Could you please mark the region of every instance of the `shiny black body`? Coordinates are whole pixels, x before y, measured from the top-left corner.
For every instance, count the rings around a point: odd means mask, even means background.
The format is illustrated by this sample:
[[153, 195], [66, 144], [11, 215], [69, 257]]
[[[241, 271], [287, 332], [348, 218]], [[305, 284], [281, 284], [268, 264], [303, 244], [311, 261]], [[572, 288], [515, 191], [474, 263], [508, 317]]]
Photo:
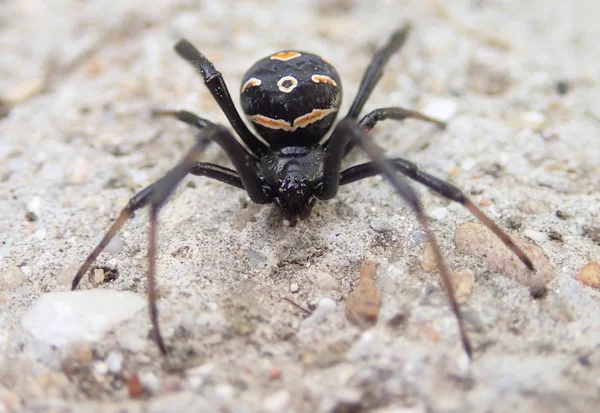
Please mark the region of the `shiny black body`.
[[[159, 210], [179, 183], [189, 174], [208, 177], [245, 190], [253, 202], [260, 204], [277, 203], [292, 226], [309, 216], [317, 199], [326, 200], [335, 197], [340, 186], [379, 174], [384, 175], [401, 198], [408, 203], [427, 234], [453, 311], [458, 321], [460, 336], [467, 355], [471, 356], [471, 348], [464, 328], [448, 270], [417, 195], [401, 174], [422, 184], [443, 196], [464, 206], [487, 226], [532, 270], [534, 266], [521, 249], [456, 187], [419, 169], [415, 164], [401, 158], [387, 159], [380, 148], [365, 134], [379, 122], [388, 119], [402, 120], [408, 118], [418, 119], [444, 126], [441, 122], [414, 111], [396, 107], [375, 109], [358, 121], [362, 108], [381, 76], [386, 63], [405, 41], [410, 28], [406, 26], [392, 34], [386, 45], [377, 52], [364, 75], [357, 94], [348, 113], [335, 127], [327, 141], [325, 136], [332, 126], [341, 101], [341, 80], [333, 67], [317, 55], [293, 51], [280, 52], [259, 61], [245, 75], [241, 89], [241, 98], [244, 112], [256, 129], [260, 139], [247, 128], [235, 107], [223, 78], [211, 62], [186, 40], [179, 41], [175, 47], [178, 54], [190, 63], [202, 76], [206, 85], [243, 144], [226, 128], [186, 111], [155, 111], [156, 115], [173, 116], [198, 129], [196, 142], [181, 161], [163, 177], [134, 195], [98, 245], [81, 266], [72, 282], [72, 289], [76, 289], [83, 276], [116, 233], [135, 211], [147, 205], [150, 209], [148, 287], [150, 315], [157, 344], [163, 355], [167, 352], [159, 327], [155, 278], [156, 270], [156, 236]], [[199, 160], [209, 142], [215, 142], [223, 148], [233, 165], [233, 169]], [[342, 161], [354, 146], [359, 146], [372, 161], [341, 170]]]
[[[282, 148], [294, 145], [308, 146], [318, 143], [332, 127], [342, 100], [342, 86], [340, 77], [334, 67], [319, 56], [304, 52], [279, 52], [257, 61], [245, 74], [242, 81], [240, 100], [242, 109], [259, 135], [273, 148]], [[261, 115], [267, 118], [284, 121], [291, 126], [287, 129], [264, 126], [252, 120], [255, 115]], [[325, 117], [319, 121], [298, 125], [295, 121], [316, 110], [329, 110]], [[262, 83], [257, 86], [245, 86], [253, 79], [259, 79]], [[294, 56], [283, 61], [272, 56], [290, 56]], [[320, 77], [325, 81], [315, 82]]]

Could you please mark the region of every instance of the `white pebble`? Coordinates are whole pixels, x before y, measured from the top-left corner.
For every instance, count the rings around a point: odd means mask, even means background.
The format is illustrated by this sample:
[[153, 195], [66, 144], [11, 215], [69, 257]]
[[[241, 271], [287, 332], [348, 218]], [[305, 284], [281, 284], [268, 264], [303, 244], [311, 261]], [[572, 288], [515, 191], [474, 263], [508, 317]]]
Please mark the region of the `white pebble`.
[[26, 210], [33, 213], [37, 216], [39, 217], [40, 216], [41, 208], [41, 198], [37, 196], [35, 196], [27, 203]]
[[120, 373], [122, 369], [123, 363], [123, 358], [122, 354], [113, 351], [113, 352], [109, 353], [105, 361], [109, 371], [114, 374]]
[[337, 290], [339, 286], [337, 280], [333, 276], [326, 272], [318, 272], [315, 278], [315, 282], [316, 286], [322, 290]]
[[530, 239], [539, 243], [549, 241], [550, 239], [549, 235], [547, 233], [539, 231], [529, 229], [524, 231], [523, 230], [523, 234]]
[[159, 390], [160, 386], [160, 382], [158, 378], [154, 373], [150, 372], [143, 372], [139, 374], [139, 379], [144, 389], [145, 389], [151, 393], [155, 393]]
[[439, 221], [444, 221], [446, 217], [448, 212], [447, 208], [443, 207], [438, 207], [431, 209], [430, 214], [430, 215]]
[[537, 129], [541, 127], [547, 121], [542, 113], [534, 111], [529, 111], [521, 114], [521, 119], [523, 126], [528, 127], [533, 129]]
[[304, 323], [320, 323], [326, 318], [328, 314], [333, 312], [336, 308], [336, 304], [334, 300], [328, 297], [325, 297], [320, 300], [316, 309], [311, 315], [304, 320]]
[[42, 295], [34, 305], [26, 314], [22, 320], [22, 326], [36, 338], [44, 342], [57, 346], [63, 346], [80, 342], [96, 341], [106, 332], [110, 330], [117, 324], [132, 317], [147, 304], [145, 299], [131, 292], [121, 292], [100, 289], [96, 290], [61, 292], [53, 292]]
[[290, 284], [290, 289], [289, 287], [290, 292], [295, 293], [299, 291], [299, 285], [296, 283], [294, 282]]
[[108, 373], [109, 369], [106, 363], [104, 362], [96, 362], [94, 366], [94, 372], [98, 375], [105, 375]]
[[426, 115], [442, 121], [446, 122], [453, 118], [456, 114], [458, 105], [454, 100], [442, 98], [438, 98], [429, 102], [425, 107], [422, 112]]
[[262, 411], [269, 413], [278, 413], [284, 411], [288, 407], [291, 398], [289, 392], [283, 390], [279, 390], [266, 398], [263, 402], [262, 407]]

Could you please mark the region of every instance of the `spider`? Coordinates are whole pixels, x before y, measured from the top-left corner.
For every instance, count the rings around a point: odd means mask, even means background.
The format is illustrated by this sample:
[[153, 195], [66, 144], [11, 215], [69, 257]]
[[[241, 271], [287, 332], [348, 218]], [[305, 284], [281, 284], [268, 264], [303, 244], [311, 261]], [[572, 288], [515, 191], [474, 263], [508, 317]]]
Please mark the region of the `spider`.
[[[246, 191], [251, 200], [258, 204], [276, 203], [281, 209], [285, 218], [293, 225], [309, 216], [317, 200], [329, 200], [335, 197], [340, 187], [379, 174], [384, 175], [397, 193], [412, 208], [432, 247], [451, 308], [456, 318], [460, 337], [466, 353], [471, 360], [472, 352], [446, 264], [417, 195], [402, 175], [421, 183], [442, 196], [463, 205], [502, 240], [530, 270], [534, 270], [533, 264], [524, 252], [458, 188], [419, 169], [413, 162], [400, 158], [388, 159], [367, 134], [378, 122], [388, 119], [399, 120], [415, 118], [444, 127], [444, 123], [415, 111], [394, 107], [374, 109], [359, 120], [360, 112], [382, 75], [387, 61], [404, 43], [410, 30], [408, 23], [393, 33], [386, 44], [376, 52], [363, 77], [356, 96], [347, 114], [334, 128], [327, 139], [326, 134], [333, 126], [342, 98], [341, 80], [335, 68], [326, 59], [314, 54], [291, 50], [281, 51], [257, 61], [244, 75], [240, 89], [242, 110], [258, 135], [251, 132], [243, 121], [235, 107], [223, 78], [210, 61], [184, 38], [174, 46], [176, 52], [200, 73], [208, 89], [226, 116], [241, 142], [225, 127], [186, 111], [158, 110], [154, 114], [174, 117], [198, 129], [195, 143], [180, 162], [165, 175], [133, 196], [97, 246], [78, 270], [72, 282], [72, 290], [76, 289], [85, 273], [117, 232], [136, 210], [149, 204], [148, 290], [150, 315], [155, 340], [161, 353], [167, 354], [158, 321], [156, 282], [156, 242], [158, 213], [178, 184], [189, 174], [211, 178]], [[233, 164], [233, 169], [199, 160], [205, 149], [212, 140], [221, 146]], [[367, 154], [372, 161], [341, 170], [341, 162], [356, 145]]]

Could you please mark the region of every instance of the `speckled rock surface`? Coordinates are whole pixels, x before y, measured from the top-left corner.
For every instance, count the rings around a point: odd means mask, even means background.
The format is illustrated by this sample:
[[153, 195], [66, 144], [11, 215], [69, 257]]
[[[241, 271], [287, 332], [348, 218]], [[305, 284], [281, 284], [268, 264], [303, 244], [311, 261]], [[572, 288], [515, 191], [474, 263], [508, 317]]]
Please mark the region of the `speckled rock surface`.
[[[0, 7], [0, 412], [401, 412], [598, 412], [600, 408], [600, 291], [576, 279], [585, 264], [600, 260], [600, 174], [599, 3], [591, 1], [549, 2], [391, 1], [138, 1], [52, 1], [6, 0]], [[475, 220], [466, 210], [415, 184], [450, 268], [460, 274], [470, 274], [462, 306], [475, 353], [472, 364], [466, 359], [436, 271], [426, 272], [421, 264], [427, 240], [415, 219], [383, 179], [373, 178], [342, 188], [334, 201], [319, 203], [309, 219], [290, 229], [274, 207], [253, 205], [242, 191], [198, 177], [187, 177], [160, 214], [158, 271], [160, 319], [170, 355], [165, 361], [152, 342], [147, 311], [141, 311], [92, 343], [52, 346], [34, 338], [20, 324], [27, 311], [46, 293], [68, 290], [75, 271], [134, 192], [157, 179], [176, 163], [193, 141], [194, 130], [171, 119], [152, 119], [151, 108], [188, 109], [217, 122], [227, 121], [194, 71], [173, 52], [172, 45], [184, 35], [215, 63], [235, 96], [243, 74], [254, 61], [276, 50], [295, 48], [321, 54], [335, 64], [344, 82], [344, 108], [348, 108], [370, 56], [395, 28], [408, 21], [414, 26], [406, 46], [391, 62], [365, 109], [398, 105], [438, 113], [449, 121], [445, 131], [417, 121], [380, 123], [372, 134], [391, 156], [406, 156], [422, 168], [463, 188], [480, 208], [517, 238], [536, 244], [554, 271], [543, 294], [531, 295], [529, 287], [501, 270], [507, 266], [465, 253], [455, 245], [456, 229]], [[141, 211], [128, 223], [96, 265], [101, 270], [83, 279], [81, 287], [146, 294], [147, 212]], [[376, 260], [381, 303], [377, 325], [364, 331], [345, 319], [345, 299], [356, 286], [364, 260]], [[216, 144], [206, 152], [206, 161], [229, 164]], [[348, 165], [365, 160], [358, 151], [349, 157]], [[305, 314], [321, 305], [318, 321]]]

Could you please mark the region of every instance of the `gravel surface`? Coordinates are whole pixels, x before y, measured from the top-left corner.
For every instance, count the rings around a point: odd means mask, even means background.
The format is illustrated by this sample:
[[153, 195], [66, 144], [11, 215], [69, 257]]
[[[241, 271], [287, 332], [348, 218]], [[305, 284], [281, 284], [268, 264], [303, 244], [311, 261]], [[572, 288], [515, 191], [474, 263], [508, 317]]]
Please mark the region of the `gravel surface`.
[[[599, 1], [502, 1], [243, 1], [60, 1], [7, 0], [0, 3], [0, 399], [0, 412], [283, 412], [599, 412], [600, 408], [600, 180]], [[136, 311], [146, 294], [148, 214], [140, 211], [120, 232], [73, 297], [67, 293], [76, 270], [132, 195], [170, 170], [193, 142], [194, 130], [174, 120], [151, 118], [152, 108], [186, 109], [222, 124], [227, 122], [196, 73], [171, 48], [178, 39], [185, 36], [213, 61], [228, 82], [235, 100], [242, 75], [253, 62], [275, 51], [292, 48], [322, 54], [337, 66], [345, 86], [344, 109], [349, 106], [368, 61], [393, 30], [410, 21], [414, 27], [404, 49], [392, 59], [365, 109], [392, 106], [415, 108], [449, 121], [445, 131], [419, 121], [383, 122], [371, 133], [391, 156], [403, 156], [463, 189], [479, 207], [526, 248], [540, 271], [528, 274], [464, 209], [415, 184], [453, 275], [475, 353], [471, 363], [465, 354], [423, 229], [385, 181], [377, 177], [341, 188], [335, 200], [318, 203], [310, 219], [290, 228], [275, 207], [253, 205], [243, 191], [203, 178], [187, 177], [160, 213], [158, 257], [159, 311], [169, 357], [162, 358], [152, 340], [147, 310]], [[213, 144], [205, 155], [206, 161], [229, 165], [222, 151]], [[375, 270], [359, 284], [361, 266], [377, 262]], [[347, 165], [365, 160], [358, 150], [349, 157]], [[126, 305], [121, 303], [123, 291], [136, 296]], [[372, 301], [359, 301], [362, 290]]]

